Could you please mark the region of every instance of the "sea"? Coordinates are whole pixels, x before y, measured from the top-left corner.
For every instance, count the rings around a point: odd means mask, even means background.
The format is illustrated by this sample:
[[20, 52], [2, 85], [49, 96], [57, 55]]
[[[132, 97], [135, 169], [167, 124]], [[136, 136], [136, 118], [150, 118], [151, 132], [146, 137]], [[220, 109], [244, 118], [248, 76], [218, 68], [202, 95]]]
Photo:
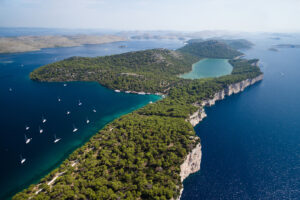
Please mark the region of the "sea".
[[[252, 34], [242, 36], [255, 44], [251, 49], [243, 51], [247, 58], [259, 58], [261, 69], [264, 73], [264, 80], [248, 88], [244, 92], [228, 97], [224, 100], [217, 102], [215, 106], [205, 108], [208, 116], [194, 128], [197, 134], [201, 139], [202, 151], [201, 169], [184, 180], [184, 189], [181, 200], [206, 199], [299, 199], [300, 195], [300, 66], [300, 48], [280, 48], [278, 52], [268, 50], [275, 44], [300, 44], [300, 36], [293, 34]], [[78, 47], [43, 49], [41, 51], [0, 55], [0, 157], [1, 161], [0, 170], [0, 199], [7, 199], [17, 192], [34, 183], [55, 168], [73, 151], [82, 145], [101, 128], [116, 118], [139, 108], [162, 97], [152, 95], [141, 95], [118, 93], [103, 87], [95, 82], [81, 82], [59, 83], [42, 83], [31, 81], [29, 77], [29, 73], [40, 66], [67, 58], [71, 56], [86, 56], [93, 57], [154, 48], [162, 48], [175, 49], [183, 46], [183, 42], [176, 40], [139, 40], [97, 45], [86, 45]], [[0, 30], [0, 35], [21, 35], [21, 32]], [[25, 136], [32, 139], [29, 144], [25, 144]], [[26, 158], [26, 163], [20, 164], [20, 158]], [[55, 138], [62, 138], [58, 143], [54, 143]], [[36, 31], [26, 29], [28, 34]], [[45, 34], [42, 29], [37, 35]], [[43, 129], [43, 134], [39, 133], [39, 128]], [[78, 128], [77, 132], [73, 132], [74, 127]], [[120, 48], [121, 44], [127, 48]], [[65, 113], [70, 110], [69, 116]], [[85, 123], [88, 118], [90, 123]], [[26, 126], [31, 127], [27, 131]], [[78, 106], [79, 101], [83, 104]], [[41, 121], [45, 118], [46, 122]]]
[[252, 35], [247, 38], [255, 44], [251, 49], [243, 51], [247, 58], [258, 58], [261, 69], [264, 73], [263, 81], [247, 88], [244, 92], [228, 97], [224, 100], [217, 102], [215, 106], [206, 108], [207, 117], [195, 127], [196, 134], [201, 138], [202, 150], [201, 170], [184, 180], [184, 189], [181, 200], [204, 200], [260, 199], [300, 199], [300, 48], [280, 48], [278, 52], [270, 51], [269, 48], [277, 44], [300, 44], [300, 35], [285, 34], [277, 35], [264, 34], [266, 35]]

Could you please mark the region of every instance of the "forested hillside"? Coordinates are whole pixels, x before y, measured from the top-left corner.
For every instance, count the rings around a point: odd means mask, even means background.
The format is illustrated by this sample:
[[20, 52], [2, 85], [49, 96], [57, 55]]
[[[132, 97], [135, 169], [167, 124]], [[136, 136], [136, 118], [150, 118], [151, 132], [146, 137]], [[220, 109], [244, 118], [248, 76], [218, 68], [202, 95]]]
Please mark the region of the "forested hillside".
[[[182, 187], [180, 176], [180, 166], [187, 155], [200, 141], [190, 123], [185, 119], [198, 109], [193, 104], [213, 97], [214, 94], [232, 83], [236, 83], [249, 78], [254, 78], [263, 73], [255, 64], [258, 60], [229, 60], [234, 69], [230, 75], [220, 77], [194, 80], [186, 80], [178, 78], [178, 74], [191, 69], [191, 64], [201, 57], [207, 49], [200, 45], [205, 49], [193, 45], [194, 56], [189, 56], [181, 51], [174, 52], [167, 50], [149, 50], [106, 57], [90, 58], [72, 58], [40, 68], [32, 73], [31, 77], [37, 80], [46, 81], [58, 81], [77, 80], [93, 80], [102, 75], [102, 69], [119, 75], [110, 76], [112, 86], [107, 84], [108, 87], [117, 87], [120, 73], [134, 73], [138, 76], [143, 75], [147, 78], [139, 80], [144, 88], [149, 88], [147, 80], [151, 77], [155, 80], [154, 74], [166, 81], [174, 80], [173, 85], [169, 84], [168, 96], [160, 101], [146, 106], [130, 114], [124, 116], [110, 123], [96, 134], [83, 146], [71, 154], [68, 159], [63, 162], [61, 166], [42, 179], [39, 183], [31, 186], [13, 197], [13, 199], [101, 199], [168, 199], [177, 198]], [[212, 48], [212, 52], [219, 52], [218, 56], [225, 55], [233, 57], [238, 54], [231, 50], [226, 53]], [[128, 85], [120, 85], [120, 89], [124, 90], [136, 88], [129, 81]], [[84, 77], [85, 71], [95, 73], [91, 76]], [[49, 184], [54, 177], [58, 177], [53, 184]], [[164, 87], [156, 86], [151, 90], [160, 89]], [[102, 78], [96, 79], [101, 83]]]

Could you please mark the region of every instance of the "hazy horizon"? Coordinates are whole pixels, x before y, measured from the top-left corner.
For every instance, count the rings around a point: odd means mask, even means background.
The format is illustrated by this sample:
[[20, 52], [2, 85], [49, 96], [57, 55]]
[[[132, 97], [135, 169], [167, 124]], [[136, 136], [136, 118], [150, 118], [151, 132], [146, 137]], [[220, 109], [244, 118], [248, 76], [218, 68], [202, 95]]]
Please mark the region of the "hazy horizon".
[[127, 0], [129, 1], [113, 0], [110, 1], [104, 0], [22, 0], [0, 0], [0, 27], [42, 28], [73, 29], [98, 29], [120, 31], [184, 31], [191, 32], [208, 30], [213, 31], [255, 32], [300, 32], [300, 27], [297, 20], [300, 19], [300, 1], [294, 0], [287, 0], [283, 2], [278, 0], [267, 0], [263, 2], [256, 0], [251, 1], [239, 0], [226, 0], [228, 1], [216, 0], [207, 1], [199, 0], [186, 0], [188, 1], [170, 0], [159, 1], [157, 0]]

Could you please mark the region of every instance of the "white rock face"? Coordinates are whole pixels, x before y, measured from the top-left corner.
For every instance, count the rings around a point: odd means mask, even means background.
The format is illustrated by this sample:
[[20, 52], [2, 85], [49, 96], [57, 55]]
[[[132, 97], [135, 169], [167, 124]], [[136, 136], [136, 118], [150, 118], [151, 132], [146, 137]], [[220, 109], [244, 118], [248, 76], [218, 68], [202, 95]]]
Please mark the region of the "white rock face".
[[203, 118], [207, 116], [203, 108], [205, 106], [210, 106], [214, 105], [216, 101], [221, 100], [222, 100], [227, 96], [238, 93], [244, 91], [245, 88], [263, 79], [263, 74], [251, 79], [247, 79], [240, 82], [228, 85], [227, 88], [224, 89], [216, 93], [212, 99], [203, 100], [201, 104], [193, 104], [196, 106], [200, 107], [198, 111], [192, 114], [189, 118], [190, 123], [194, 126], [198, 124]]
[[183, 182], [183, 180], [191, 174], [197, 172], [199, 169], [200, 171], [200, 165], [202, 153], [201, 148], [201, 143], [197, 144], [195, 148], [188, 154], [184, 162], [180, 167], [181, 171], [180, 174], [181, 178], [181, 182]]
[[[247, 87], [263, 79], [263, 74], [251, 79], [247, 79], [243, 81], [236, 83], [228, 85], [228, 87], [216, 93], [212, 99], [204, 100], [201, 104], [197, 103], [193, 104], [198, 107], [200, 108], [187, 119], [193, 126], [196, 126], [201, 120], [207, 116], [203, 107], [206, 106], [210, 106], [214, 105], [216, 101], [224, 99], [226, 95], [227, 96], [238, 93], [242, 91]], [[201, 169], [200, 168], [202, 153], [201, 148], [201, 144], [199, 143], [187, 156], [184, 161], [181, 165], [180, 167], [181, 171], [180, 173], [181, 179], [181, 183], [187, 177], [191, 174], [196, 172]], [[180, 194], [177, 200], [180, 200], [182, 192], [183, 192], [183, 187], [180, 192]]]
[[201, 108], [191, 115], [188, 120], [192, 125], [192, 126], [196, 126], [200, 121], [207, 116], [204, 109], [201, 106]]

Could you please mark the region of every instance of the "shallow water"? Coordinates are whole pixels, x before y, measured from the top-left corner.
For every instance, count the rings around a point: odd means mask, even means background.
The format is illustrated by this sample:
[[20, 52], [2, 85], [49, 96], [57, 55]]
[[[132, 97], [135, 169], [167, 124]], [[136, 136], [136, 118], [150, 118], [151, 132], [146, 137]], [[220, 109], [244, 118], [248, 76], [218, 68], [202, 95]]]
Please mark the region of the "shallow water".
[[188, 73], [184, 74], [180, 76], [181, 78], [190, 79], [195, 79], [213, 77], [217, 77], [230, 74], [232, 70], [232, 66], [231, 65], [228, 61], [227, 59], [219, 59], [205, 58], [207, 59], [203, 59], [193, 65], [192, 71]]

